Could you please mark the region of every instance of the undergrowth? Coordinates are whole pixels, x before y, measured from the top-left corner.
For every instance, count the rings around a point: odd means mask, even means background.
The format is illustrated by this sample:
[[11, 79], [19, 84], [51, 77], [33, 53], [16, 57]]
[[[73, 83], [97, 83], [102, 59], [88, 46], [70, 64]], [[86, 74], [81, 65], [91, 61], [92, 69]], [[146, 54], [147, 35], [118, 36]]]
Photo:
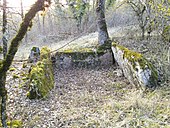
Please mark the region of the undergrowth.
[[[115, 94], [105, 95], [94, 93], [89, 93], [85, 92], [80, 95], [74, 94], [75, 99], [68, 105], [69, 107], [64, 108], [60, 110], [60, 112], [56, 116], [60, 118], [59, 122], [59, 126], [75, 128], [75, 127], [90, 128], [170, 128], [170, 97], [168, 94], [170, 91], [165, 89], [156, 90], [152, 92], [144, 93], [131, 88], [128, 89], [124, 84], [116, 84], [111, 86], [115, 88]], [[118, 89], [116, 89], [118, 85]]]

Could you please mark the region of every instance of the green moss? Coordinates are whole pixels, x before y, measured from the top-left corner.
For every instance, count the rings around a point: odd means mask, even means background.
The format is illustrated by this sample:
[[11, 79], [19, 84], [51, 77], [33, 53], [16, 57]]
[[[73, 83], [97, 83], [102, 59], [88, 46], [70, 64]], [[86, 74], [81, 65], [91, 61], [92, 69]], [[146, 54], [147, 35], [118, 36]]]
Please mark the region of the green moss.
[[105, 42], [103, 45], [98, 46], [98, 50], [106, 50], [111, 49], [111, 41], [109, 39], [106, 44]]
[[[20, 120], [11, 120], [13, 121], [8, 121], [7, 124], [10, 128], [22, 128], [23, 126], [23, 122]], [[0, 122], [0, 127], [2, 127], [2, 124]]]
[[17, 69], [13, 67], [12, 67], [8, 70], [11, 71], [15, 71]]
[[50, 49], [47, 47], [43, 47], [40, 52], [41, 53], [40, 56], [40, 60], [46, 59], [50, 59], [50, 55], [51, 57], [50, 53]]
[[73, 53], [77, 52], [82, 53], [90, 53], [95, 52], [91, 49], [93, 48], [81, 48], [77, 49], [68, 49], [62, 50], [59, 52], [66, 53]]
[[12, 126], [12, 128], [21, 128], [23, 124], [23, 122], [19, 120], [14, 120], [10, 122], [7, 122], [8, 127], [9, 126]]
[[17, 79], [21, 77], [20, 76], [16, 74], [13, 74], [13, 79]]
[[37, 52], [36, 51], [37, 47], [32, 47], [31, 51]]
[[123, 45], [118, 45], [117, 43], [113, 42], [112, 45], [113, 46], [118, 48], [122, 51], [124, 52], [123, 57], [127, 59], [131, 62], [135, 69], [135, 63], [138, 62], [139, 62], [139, 64], [142, 69], [147, 68], [144, 66], [147, 66], [147, 63], [142, 54], [138, 53], [139, 52], [135, 52], [131, 50], [129, 50], [129, 49], [122, 46]]
[[[98, 56], [98, 57], [104, 54], [108, 48], [108, 45], [103, 45], [96, 48], [86, 48], [72, 49], [60, 50], [59, 52], [60, 56], [61, 54], [65, 54], [70, 55], [73, 59], [78, 60], [84, 60], [88, 57], [91, 56], [95, 57]], [[110, 50], [110, 45], [109, 48]]]
[[142, 70], [143, 69], [149, 68], [151, 71], [152, 77], [151, 75], [151, 80], [158, 79], [158, 74], [154, 67], [153, 66], [148, 60], [143, 57], [143, 55], [137, 52], [135, 52], [131, 50], [129, 50], [129, 49], [117, 44], [118, 43], [113, 42], [112, 45], [113, 47], [117, 47], [118, 48], [122, 51], [124, 52], [123, 57], [127, 59], [129, 61], [130, 61], [134, 69], [135, 69], [136, 65], [136, 62], [138, 62]]
[[162, 35], [164, 39], [164, 40], [169, 41], [170, 41], [170, 25], [169, 25], [165, 27], [162, 33]]
[[2, 67], [3, 61], [4, 60], [0, 60], [0, 69]]
[[29, 79], [28, 77], [23, 77], [22, 80], [25, 81]]
[[23, 63], [22, 68], [26, 68], [27, 67], [27, 63]]
[[0, 45], [0, 55], [3, 51], [3, 49]]
[[52, 63], [50, 59], [50, 50], [47, 48], [42, 48], [41, 59], [37, 64], [31, 67], [31, 72], [29, 74], [30, 83], [29, 86], [30, 90], [27, 95], [30, 99], [41, 98], [46, 98], [48, 96], [48, 92], [54, 87], [54, 78], [52, 66]]
[[93, 48], [81, 48], [77, 49], [72, 49], [60, 50], [58, 53], [58, 55], [66, 55], [70, 57], [73, 61], [77, 61], [84, 60], [89, 56], [93, 56], [94, 57], [96, 53], [91, 49]]

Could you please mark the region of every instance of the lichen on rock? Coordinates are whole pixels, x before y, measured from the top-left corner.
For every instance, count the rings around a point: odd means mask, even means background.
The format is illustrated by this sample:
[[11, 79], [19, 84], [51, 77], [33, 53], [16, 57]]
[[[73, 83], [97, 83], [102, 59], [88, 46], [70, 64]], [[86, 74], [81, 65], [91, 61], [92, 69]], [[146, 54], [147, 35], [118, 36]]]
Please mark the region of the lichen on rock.
[[157, 86], [158, 77], [158, 73], [152, 64], [141, 54], [137, 52], [130, 50], [129, 49], [117, 44], [118, 43], [113, 42], [112, 45], [112, 51], [114, 55], [115, 59], [118, 64], [122, 69], [126, 78], [130, 81], [130, 83], [135, 85], [139, 88], [140, 87], [147, 89], [145, 88], [152, 88]]
[[34, 65], [32, 65], [31, 70], [29, 74], [30, 83], [29, 84], [29, 89], [30, 89], [27, 95], [30, 99], [42, 98], [46, 98], [47, 97], [49, 92], [54, 86], [54, 78], [52, 64], [51, 60], [50, 51], [47, 47], [45, 47], [41, 49], [40, 56], [40, 61], [39, 61]]

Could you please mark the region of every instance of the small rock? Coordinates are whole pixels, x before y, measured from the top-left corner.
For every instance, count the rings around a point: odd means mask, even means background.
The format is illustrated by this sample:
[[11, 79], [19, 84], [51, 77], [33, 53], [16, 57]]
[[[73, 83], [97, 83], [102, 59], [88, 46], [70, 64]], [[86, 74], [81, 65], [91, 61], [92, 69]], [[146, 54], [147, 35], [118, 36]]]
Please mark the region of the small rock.
[[45, 108], [44, 107], [44, 111], [47, 112], [51, 109]]

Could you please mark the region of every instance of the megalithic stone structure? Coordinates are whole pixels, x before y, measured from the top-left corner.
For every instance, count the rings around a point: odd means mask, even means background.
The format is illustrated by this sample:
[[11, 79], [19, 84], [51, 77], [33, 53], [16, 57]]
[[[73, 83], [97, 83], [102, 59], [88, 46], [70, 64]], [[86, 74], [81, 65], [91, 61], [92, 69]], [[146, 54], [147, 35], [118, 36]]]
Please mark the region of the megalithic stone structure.
[[112, 51], [114, 55], [115, 60], [122, 69], [125, 77], [129, 80], [130, 83], [134, 85], [138, 88], [147, 89], [145, 88], [150, 88], [152, 89], [156, 87], [157, 86], [158, 78], [158, 73], [152, 64], [141, 54], [137, 52], [135, 52], [126, 48], [125, 47], [118, 44], [114, 42], [112, 44]]

